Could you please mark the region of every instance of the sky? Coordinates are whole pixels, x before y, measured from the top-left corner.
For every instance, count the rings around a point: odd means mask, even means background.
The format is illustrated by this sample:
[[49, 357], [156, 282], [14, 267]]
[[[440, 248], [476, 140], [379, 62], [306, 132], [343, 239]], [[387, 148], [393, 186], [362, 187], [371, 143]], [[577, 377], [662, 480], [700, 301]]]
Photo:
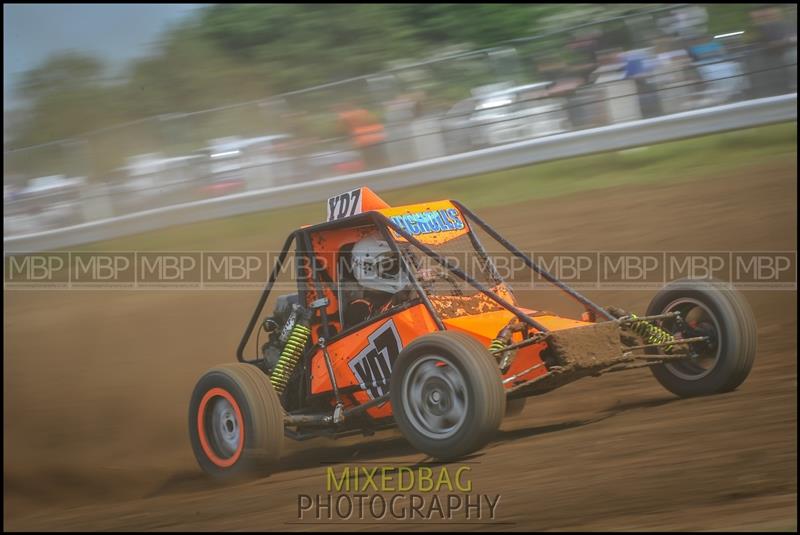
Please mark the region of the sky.
[[22, 73], [37, 66], [52, 53], [70, 50], [85, 52], [96, 56], [117, 72], [130, 59], [147, 55], [159, 35], [172, 24], [207, 4], [3, 4], [4, 26], [4, 111], [13, 108], [21, 102], [14, 94], [14, 85]]

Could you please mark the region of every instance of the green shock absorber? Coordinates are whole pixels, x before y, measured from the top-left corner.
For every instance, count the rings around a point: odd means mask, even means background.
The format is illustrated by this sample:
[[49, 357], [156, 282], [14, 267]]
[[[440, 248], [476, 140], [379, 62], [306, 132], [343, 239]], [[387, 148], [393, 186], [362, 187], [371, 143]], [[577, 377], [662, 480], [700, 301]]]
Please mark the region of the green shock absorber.
[[311, 333], [310, 328], [304, 323], [308, 323], [308, 319], [304, 313], [298, 310], [296, 310], [299, 319], [294, 323], [289, 332], [285, 343], [278, 360], [270, 375], [270, 380], [273, 386], [279, 395], [282, 394], [294, 370], [302, 355]]
[[499, 337], [492, 340], [488, 350], [496, 356], [502, 350], [508, 345], [505, 340]]
[[501, 373], [505, 373], [510, 365], [514, 352], [503, 352], [503, 350], [509, 346], [511, 342], [512, 330], [512, 325], [511, 322], [500, 331], [495, 339], [493, 339], [488, 348], [493, 357], [498, 359], [500, 365]]
[[[630, 326], [631, 330], [641, 337], [648, 344], [654, 344], [665, 343], [675, 341], [674, 337], [670, 333], [647, 321], [643, 320], [639, 320], [635, 314], [630, 314], [631, 322]], [[662, 347], [665, 353], [671, 353], [674, 348], [674, 345], [669, 344]]]

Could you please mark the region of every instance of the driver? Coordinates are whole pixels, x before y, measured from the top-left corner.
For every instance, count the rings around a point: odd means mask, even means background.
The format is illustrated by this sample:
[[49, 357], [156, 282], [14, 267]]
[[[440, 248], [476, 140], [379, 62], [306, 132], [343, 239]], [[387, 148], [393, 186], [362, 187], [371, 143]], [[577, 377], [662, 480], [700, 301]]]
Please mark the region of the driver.
[[345, 326], [352, 326], [389, 309], [409, 299], [411, 292], [411, 286], [408, 274], [403, 267], [400, 254], [392, 250], [388, 243], [375, 233], [364, 237], [353, 246], [351, 254], [351, 272], [357, 284], [352, 288], [344, 302], [346, 303], [343, 320]]

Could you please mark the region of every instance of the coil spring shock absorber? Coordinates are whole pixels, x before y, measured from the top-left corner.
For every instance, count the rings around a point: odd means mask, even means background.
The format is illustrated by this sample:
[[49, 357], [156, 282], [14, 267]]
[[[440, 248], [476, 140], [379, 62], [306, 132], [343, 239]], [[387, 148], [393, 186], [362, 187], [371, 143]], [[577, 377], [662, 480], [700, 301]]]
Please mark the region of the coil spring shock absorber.
[[514, 318], [500, 331], [495, 339], [493, 339], [488, 348], [491, 354], [500, 360], [500, 367], [501, 373], [506, 373], [511, 364], [516, 351], [509, 351], [503, 352], [503, 349], [507, 348], [511, 343], [512, 334], [515, 330], [519, 330], [519, 326]]
[[[630, 325], [630, 329], [642, 338], [648, 344], [657, 344], [671, 342], [676, 340], [671, 334], [657, 326], [645, 320], [639, 320], [635, 314], [630, 314], [631, 321]], [[662, 347], [665, 353], [671, 353], [676, 346], [669, 344]]]
[[496, 337], [491, 343], [489, 347], [489, 351], [494, 354], [498, 354], [509, 344], [501, 337]]
[[[277, 362], [270, 375], [270, 380], [273, 386], [279, 395], [282, 394], [302, 354], [311, 333], [311, 331], [308, 325], [309, 321], [307, 312], [295, 309], [298, 320], [292, 325], [287, 337], [283, 348]], [[292, 318], [288, 320], [291, 322]]]

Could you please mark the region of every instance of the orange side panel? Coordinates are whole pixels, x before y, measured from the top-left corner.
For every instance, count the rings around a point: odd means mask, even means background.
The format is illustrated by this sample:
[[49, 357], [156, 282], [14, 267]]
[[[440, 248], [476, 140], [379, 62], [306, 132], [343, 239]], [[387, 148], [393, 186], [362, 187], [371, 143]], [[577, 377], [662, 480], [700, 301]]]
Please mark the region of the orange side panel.
[[[444, 322], [448, 330], [465, 332], [480, 342], [488, 348], [492, 341], [514, 316], [511, 312], [504, 310], [499, 310], [476, 315], [447, 319]], [[507, 373], [503, 375], [504, 379], [515, 375], [541, 363], [540, 353], [547, 345], [542, 343], [520, 349]], [[519, 377], [520, 380], [527, 380], [546, 373], [544, 366], [540, 366]], [[512, 338], [512, 342], [518, 342], [522, 340], [521, 333], [515, 333]], [[508, 389], [514, 385], [510, 382], [503, 385]]]
[[[400, 339], [400, 348], [404, 347], [416, 338], [436, 330], [436, 326], [424, 305], [420, 304], [374, 323], [331, 343], [327, 348], [332, 364], [338, 387], [343, 388], [359, 385], [360, 382], [350, 366], [351, 361], [371, 346], [370, 336], [381, 329], [391, 321], [396, 329]], [[333, 391], [322, 351], [318, 351], [311, 358], [311, 391], [314, 395]], [[367, 413], [376, 418], [392, 415], [389, 403], [370, 409]], [[368, 393], [361, 391], [353, 396], [361, 403], [371, 400]]]
[[[480, 314], [443, 320], [448, 330], [455, 330], [467, 333], [478, 340], [488, 348], [492, 341], [503, 327], [515, 316], [507, 310], [499, 310]], [[513, 381], [505, 384], [505, 388], [511, 388], [514, 382], [521, 380], [529, 380], [544, 374], [546, 370], [542, 363], [540, 353], [546, 348], [546, 344], [543, 342], [519, 349], [509, 370], [503, 375], [504, 379], [525, 372], [521, 375]], [[557, 330], [586, 325], [586, 322], [561, 317], [552, 315], [535, 316], [535, 320], [550, 330]], [[512, 342], [522, 341], [521, 333], [515, 333], [512, 338]], [[521, 308], [520, 310], [528, 314], [536, 314], [531, 310]], [[537, 365], [535, 369], [526, 372], [525, 371]]]
[[445, 319], [444, 322], [448, 330], [454, 330], [464, 332], [479, 340], [482, 344], [488, 347], [490, 343], [497, 335], [502, 328], [505, 327], [514, 316], [510, 311], [504, 310], [492, 311], [477, 315], [464, 316], [453, 318]]
[[591, 323], [553, 315], [543, 315], [532, 318], [550, 330], [559, 330], [582, 326], [591, 324]]
[[[372, 324], [331, 343], [328, 348], [338, 386], [344, 388], [363, 385], [351, 367], [351, 363], [373, 347], [372, 336], [387, 327], [387, 323], [392, 322], [400, 339], [400, 349], [420, 336], [436, 331], [436, 326], [424, 305], [420, 304]], [[505, 309], [481, 314], [443, 320], [448, 330], [464, 332], [475, 338], [487, 348], [500, 331], [514, 316]], [[541, 353], [547, 346], [544, 342], [519, 349], [510, 369], [503, 375], [504, 379], [520, 374], [515, 380], [504, 384], [507, 389], [513, 387], [515, 382], [532, 379], [547, 373], [542, 363]], [[322, 351], [318, 351], [311, 359], [311, 392], [315, 395], [333, 392]], [[536, 320], [552, 331], [585, 325], [586, 322], [547, 314], [534, 316]], [[366, 411], [375, 419], [392, 415], [390, 402]], [[368, 392], [361, 390], [352, 394], [358, 403], [364, 403], [373, 398]], [[514, 333], [512, 342], [522, 341], [522, 333]], [[521, 309], [524, 313], [535, 314], [533, 310]]]
[[[447, 328], [467, 332], [480, 340], [485, 341], [487, 346], [510, 320], [516, 316], [510, 312], [504, 309], [473, 315], [467, 315], [459, 317], [445, 319], [444, 322]], [[588, 324], [582, 321], [551, 315], [534, 315], [533, 319], [548, 329], [553, 330], [559, 330]], [[520, 308], [521, 311], [527, 314], [537, 314], [532, 310]]]

